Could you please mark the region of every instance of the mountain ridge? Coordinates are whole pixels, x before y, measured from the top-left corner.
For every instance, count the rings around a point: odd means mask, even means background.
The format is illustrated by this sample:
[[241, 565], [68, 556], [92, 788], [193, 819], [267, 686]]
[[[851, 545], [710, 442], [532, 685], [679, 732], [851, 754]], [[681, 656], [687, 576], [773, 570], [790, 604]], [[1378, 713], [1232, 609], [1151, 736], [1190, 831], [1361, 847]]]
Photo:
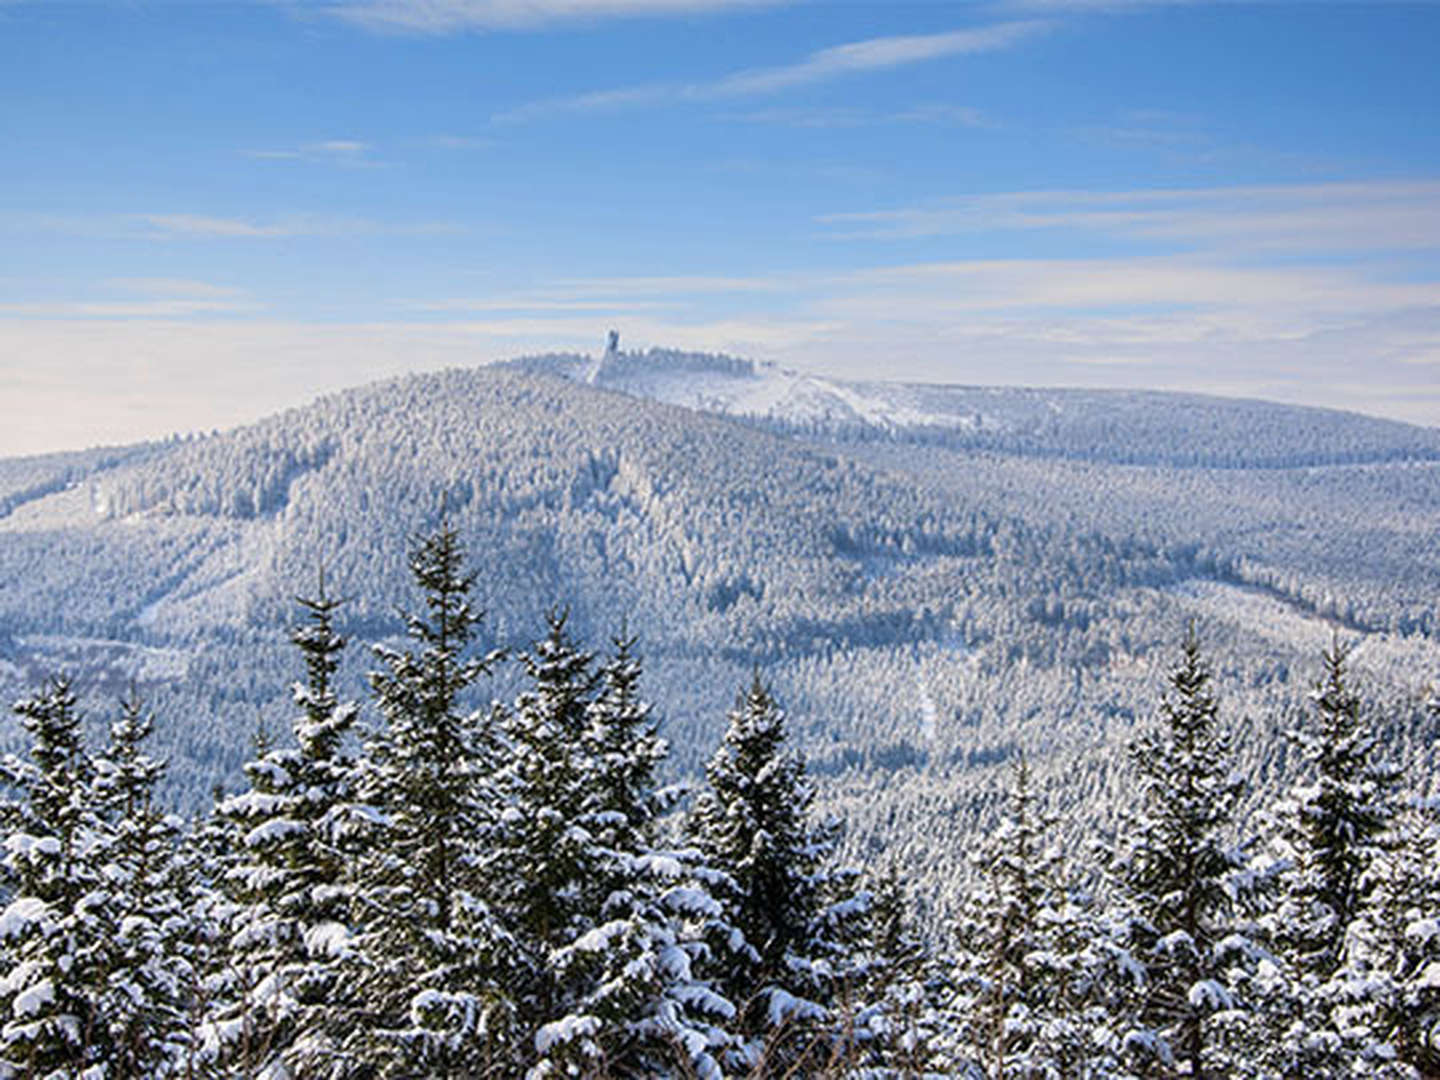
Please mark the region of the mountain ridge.
[[[850, 818], [857, 853], [885, 843], [887, 815], [914, 816], [918, 832], [898, 849], [936, 883], [961, 870], [942, 837], [984, 825], [1007, 761], [1023, 750], [1055, 799], [1108, 814], [1125, 741], [1153, 704], [1170, 649], [1194, 619], [1224, 662], [1220, 675], [1243, 718], [1246, 769], [1277, 768], [1260, 716], [1303, 692], [1305, 663], [1330, 626], [1352, 627], [1359, 670], [1386, 699], [1418, 703], [1440, 666], [1440, 556], [1440, 463], [1424, 460], [1266, 468], [1253, 453], [1229, 468], [1074, 456], [1096, 432], [1118, 440], [1194, 417], [1170, 398], [1121, 396], [1150, 419], [1074, 426], [1052, 456], [933, 440], [924, 430], [864, 431], [711, 414], [525, 368], [454, 369], [340, 392], [230, 433], [0, 467], [0, 499], [31, 492], [0, 519], [0, 579], [0, 689], [14, 697], [57, 668], [86, 669], [92, 710], [134, 680], [161, 711], [174, 793], [195, 807], [211, 783], [232, 779], [258, 721], [283, 729], [292, 661], [285, 630], [322, 564], [328, 586], [348, 598], [339, 625], [355, 642], [341, 675], [349, 694], [363, 698], [366, 645], [395, 639], [409, 594], [404, 564], [409, 541], [445, 518], [462, 531], [477, 569], [484, 646], [524, 647], [554, 606], [569, 606], [574, 631], [596, 647], [622, 628], [640, 636], [648, 689], [666, 720], [678, 775], [693, 775], [708, 754], [733, 691], [758, 670], [791, 709], [797, 743], [814, 761], [828, 806]], [[1273, 406], [1266, 432], [1284, 449], [1284, 420], [1301, 414], [1313, 423], [1298, 445], [1315, 446], [1326, 431], [1372, 453], [1406, 447], [1407, 428]], [[1243, 407], [1211, 436], [1218, 445], [1255, 422]]]

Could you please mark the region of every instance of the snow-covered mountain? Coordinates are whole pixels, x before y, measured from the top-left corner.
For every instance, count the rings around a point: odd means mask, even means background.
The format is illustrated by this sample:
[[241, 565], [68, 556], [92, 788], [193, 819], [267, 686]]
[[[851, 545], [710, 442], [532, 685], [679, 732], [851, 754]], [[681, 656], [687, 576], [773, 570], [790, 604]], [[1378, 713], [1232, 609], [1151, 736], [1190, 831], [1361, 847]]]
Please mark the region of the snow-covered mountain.
[[1279, 406], [1268, 402], [1175, 393], [917, 384], [883, 381], [845, 381], [734, 357], [653, 349], [643, 353], [608, 352], [600, 356], [558, 355], [524, 358], [508, 363], [515, 370], [551, 374], [640, 398], [765, 423], [780, 430], [853, 436], [877, 434], [934, 445], [1133, 463], [1232, 466], [1243, 467], [1440, 458], [1440, 431], [1331, 410]]
[[1356, 674], [1390, 707], [1391, 739], [1435, 763], [1420, 705], [1440, 670], [1440, 432], [1341, 413], [1190, 396], [909, 386], [824, 380], [724, 357], [614, 353], [602, 358], [544, 357], [365, 386], [216, 437], [0, 462], [0, 690], [12, 699], [60, 667], [78, 674], [95, 723], [133, 680], [160, 711], [173, 793], [197, 806], [213, 781], [232, 780], [258, 722], [282, 731], [296, 662], [286, 636], [295, 594], [310, 591], [322, 566], [331, 589], [348, 597], [340, 627], [354, 642], [344, 674], [348, 692], [362, 698], [367, 643], [395, 636], [412, 595], [404, 564], [410, 539], [446, 518], [460, 529], [476, 567], [487, 645], [525, 645], [553, 606], [568, 607], [575, 631], [599, 647], [622, 626], [640, 635], [648, 692], [658, 701], [680, 771], [694, 771], [714, 747], [730, 697], [755, 669], [776, 687], [831, 806], [851, 819], [850, 845], [863, 857], [887, 846], [937, 882], [964, 863], [965, 836], [990, 818], [1005, 765], [1023, 748], [1049, 794], [1084, 817], [1105, 819], [1124, 790], [1124, 741], [1152, 710], [1185, 624], [1195, 619], [1219, 667], [1227, 714], [1241, 729], [1243, 766], [1256, 772], [1285, 768], [1275, 727], [1308, 687], [1320, 648], [1337, 629], [1358, 643]]

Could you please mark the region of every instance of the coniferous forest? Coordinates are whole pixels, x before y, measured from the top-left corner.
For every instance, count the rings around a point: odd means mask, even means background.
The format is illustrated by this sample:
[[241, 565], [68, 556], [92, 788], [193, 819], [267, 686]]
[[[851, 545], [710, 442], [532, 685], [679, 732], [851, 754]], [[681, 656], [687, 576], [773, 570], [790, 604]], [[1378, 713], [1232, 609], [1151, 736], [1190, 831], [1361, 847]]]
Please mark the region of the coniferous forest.
[[[459, 532], [447, 526], [413, 543], [407, 644], [375, 649], [368, 702], [341, 701], [334, 678], [345, 648], [324, 583], [297, 608], [293, 731], [256, 730], [242, 789], [216, 792], [212, 811], [186, 823], [167, 810], [156, 791], [166, 767], [149, 753], [150, 711], [133, 692], [117, 703], [104, 746], [86, 745], [76, 693], [61, 677], [14, 706], [30, 748], [5, 758], [0, 1073], [14, 1078], [207, 1077], [1427, 1077], [1440, 1075], [1440, 810], [1386, 750], [1338, 636], [1319, 658], [1310, 706], [1288, 734], [1296, 781], [1276, 791], [1246, 790], [1204, 645], [1193, 629], [1175, 647], [1174, 665], [1133, 743], [1120, 824], [1076, 846], [1034, 789], [1023, 754], [1016, 759], [1002, 823], [966, 852], [976, 869], [955, 918], [933, 919], [911, 901], [898, 868], [858, 871], [837, 857], [845, 823], [819, 816], [803, 759], [787, 742], [785, 714], [759, 673], [737, 693], [724, 736], [692, 792], [661, 783], [667, 747], [644, 693], [638, 642], [623, 633], [598, 652], [571, 636], [564, 611], [553, 612], [528, 650], [481, 652], [473, 575]], [[484, 702], [487, 681], [505, 666], [521, 671], [522, 690], [508, 703]]]

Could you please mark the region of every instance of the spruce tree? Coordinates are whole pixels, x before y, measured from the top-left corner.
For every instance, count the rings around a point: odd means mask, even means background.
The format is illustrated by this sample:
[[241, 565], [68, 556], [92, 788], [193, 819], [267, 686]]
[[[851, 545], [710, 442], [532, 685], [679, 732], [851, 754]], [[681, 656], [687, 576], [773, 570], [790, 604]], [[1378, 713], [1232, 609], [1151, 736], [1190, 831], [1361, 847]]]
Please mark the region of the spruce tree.
[[939, 1016], [945, 987], [925, 940], [917, 930], [913, 904], [894, 861], [873, 882], [865, 938], [868, 954], [864, 963], [864, 997], [869, 1009], [860, 1026], [866, 1042], [864, 1058], [866, 1062], [905, 1077], [936, 1073], [943, 1065], [941, 1045], [945, 1028]]
[[1335, 972], [1343, 961], [1346, 930], [1362, 905], [1364, 877], [1381, 850], [1381, 840], [1392, 821], [1397, 772], [1380, 760], [1380, 741], [1363, 709], [1361, 700], [1348, 684], [1347, 651], [1337, 640], [1323, 653], [1324, 675], [1313, 695], [1314, 721], [1296, 728], [1292, 736], [1299, 749], [1305, 776], [1292, 790], [1285, 815], [1283, 842], [1295, 868], [1287, 886], [1295, 910], [1288, 921], [1287, 948], [1299, 969], [1324, 979]]
[[1374, 1070], [1389, 1063], [1395, 1075], [1440, 1076], [1440, 808], [1428, 800], [1414, 800], [1397, 814], [1384, 849], [1371, 868], [1364, 904], [1348, 935], [1342, 1013], [1352, 1044], [1361, 1032], [1366, 1043], [1358, 1047], [1357, 1066]]
[[409, 568], [424, 597], [424, 613], [407, 618], [412, 649], [376, 648], [383, 667], [371, 675], [371, 684], [384, 724], [366, 744], [359, 785], [370, 827], [354, 839], [360, 846], [353, 906], [354, 931], [348, 952], [347, 982], [358, 998], [346, 1024], [345, 1052], [385, 1076], [460, 1076], [497, 1068], [507, 1053], [511, 1012], [505, 981], [511, 956], [509, 937], [485, 904], [482, 853], [489, 843], [498, 806], [489, 782], [495, 758], [488, 713], [472, 710], [464, 698], [496, 659], [471, 656], [480, 616], [469, 603], [475, 576], [466, 572], [464, 550], [455, 531], [447, 526], [417, 542]]
[[1072, 883], [1055, 834], [1057, 819], [1040, 808], [1031, 786], [1028, 764], [1022, 756], [1015, 768], [1006, 814], [976, 854], [977, 885], [966, 898], [959, 933], [961, 969], [956, 975], [960, 1058], [978, 1064], [988, 1078], [1115, 1074], [1120, 1067], [1115, 1027], [1103, 981], [1114, 976], [1114, 955], [1088, 895]]
[[106, 931], [110, 897], [103, 880], [103, 866], [94, 859], [103, 824], [92, 762], [83, 745], [77, 700], [67, 679], [57, 678], [40, 694], [14, 706], [32, 741], [28, 760], [9, 756], [4, 763], [4, 780], [16, 795], [3, 806], [6, 841], [2, 865], [9, 902], [0, 918], [0, 961], [6, 974], [0, 982], [0, 1066], [17, 1076], [74, 1076], [110, 1057], [109, 1031], [102, 1011], [110, 960]]
[[839, 827], [832, 822], [813, 823], [810, 814], [814, 796], [801, 756], [785, 747], [785, 716], [757, 675], [731, 711], [723, 743], [706, 768], [707, 786], [698, 797], [688, 827], [698, 849], [734, 883], [726, 898], [732, 918], [750, 947], [730, 964], [724, 988], [742, 1009], [738, 1028], [754, 1060], [765, 1059], [778, 1074], [789, 1068], [805, 1071], [835, 1064], [853, 1052], [848, 1044], [861, 1003], [852, 998], [853, 948], [867, 907], [863, 897], [855, 895], [853, 874], [832, 865]]
[[1299, 750], [1302, 775], [1278, 810], [1277, 853], [1281, 861], [1280, 896], [1271, 917], [1272, 935], [1286, 964], [1287, 985], [1271, 1005], [1272, 1023], [1277, 1035], [1270, 1045], [1270, 1058], [1288, 1075], [1342, 1074], [1372, 1040], [1355, 1017], [1373, 1011], [1361, 1001], [1377, 984], [1356, 966], [1363, 958], [1346, 953], [1352, 927], [1363, 913], [1368, 885], [1382, 855], [1394, 815], [1397, 772], [1380, 760], [1380, 741], [1358, 695], [1350, 688], [1347, 668], [1348, 654], [1337, 638], [1323, 654], [1324, 673], [1313, 694], [1312, 718], [1290, 733]]
[[233, 821], [222, 816], [219, 809], [227, 801], [222, 784], [212, 787], [209, 813], [195, 816], [182, 836], [177, 855], [177, 872], [183, 884], [189, 915], [186, 937], [178, 944], [178, 954], [192, 974], [187, 1001], [187, 1046], [182, 1060], [176, 1063], [178, 1071], [186, 1077], [209, 1076], [219, 1071], [222, 1059], [233, 1049], [233, 1040], [223, 1039], [217, 1019], [233, 1010], [242, 996], [241, 976], [231, 965], [231, 935], [241, 907], [233, 898], [230, 871], [242, 857]]
[[332, 628], [337, 601], [325, 596], [322, 580], [318, 598], [297, 600], [309, 618], [291, 634], [304, 662], [306, 679], [293, 688], [299, 712], [293, 723], [294, 746], [270, 747], [267, 739], [258, 739], [255, 759], [245, 766], [251, 788], [223, 802], [219, 812], [232, 823], [237, 858], [226, 874], [237, 907], [231, 931], [230, 964], [239, 980], [239, 994], [215, 1016], [214, 1034], [225, 1061], [247, 1073], [286, 1064], [318, 1076], [338, 1060], [327, 1036], [342, 990], [335, 960], [348, 939], [348, 884], [344, 875], [342, 830], [354, 804], [354, 767], [344, 742], [355, 720], [355, 706], [338, 702], [331, 683], [344, 642]]
[[179, 857], [180, 823], [156, 805], [155, 790], [166, 766], [145, 751], [153, 723], [134, 694], [120, 705], [120, 714], [111, 726], [109, 746], [96, 760], [96, 783], [104, 826], [96, 845], [95, 858], [101, 862], [110, 900], [106, 914], [108, 951], [107, 976], [101, 1000], [108, 1045], [107, 1076], [140, 1078], [160, 1075], [189, 1053], [191, 1024], [188, 1012], [196, 976], [186, 946], [194, 931], [193, 893]]
[[1246, 1005], [1235, 993], [1239, 972], [1257, 956], [1235, 907], [1247, 860], [1236, 840], [1236, 808], [1243, 786], [1233, 775], [1228, 736], [1220, 723], [1217, 703], [1210, 689], [1211, 676], [1192, 626], [1184, 642], [1181, 661], [1170, 676], [1159, 724], [1139, 737], [1131, 750], [1141, 789], [1141, 804], [1117, 861], [1122, 899], [1129, 917], [1131, 953], [1145, 975], [1126, 1040], [1140, 1062], [1172, 1069], [1195, 1078], [1225, 1076], [1232, 1065], [1226, 1051], [1227, 1029], [1243, 1023]]
[[509, 760], [498, 776], [508, 811], [497, 834], [492, 881], [500, 884], [500, 907], [524, 949], [527, 983], [521, 1011], [528, 1016], [531, 1075], [658, 1075], [676, 1072], [718, 1077], [723, 1023], [734, 1010], [710, 985], [701, 969], [719, 912], [694, 852], [662, 850], [655, 842], [659, 818], [673, 800], [658, 788], [655, 774], [666, 750], [636, 689], [640, 672], [628, 640], [618, 641], [616, 656], [597, 671], [592, 655], [576, 648], [566, 633], [564, 616], [553, 615], [547, 636], [522, 658], [530, 686], [503, 720]]

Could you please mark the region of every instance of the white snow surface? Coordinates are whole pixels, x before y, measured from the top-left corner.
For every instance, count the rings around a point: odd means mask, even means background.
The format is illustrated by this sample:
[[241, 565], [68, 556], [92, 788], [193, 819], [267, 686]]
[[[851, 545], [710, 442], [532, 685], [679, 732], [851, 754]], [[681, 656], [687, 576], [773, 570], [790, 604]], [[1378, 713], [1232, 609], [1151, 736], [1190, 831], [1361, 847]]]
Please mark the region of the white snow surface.
[[0, 940], [9, 940], [22, 935], [28, 931], [31, 926], [48, 921], [50, 917], [50, 907], [42, 900], [35, 897], [21, 897], [10, 903], [0, 915]]
[[554, 1047], [580, 1039], [588, 1039], [599, 1033], [601, 1026], [599, 1019], [593, 1016], [572, 1014], [542, 1026], [537, 1032], [535, 1038], [536, 1050], [542, 1054], [548, 1053]]
[[53, 1003], [55, 999], [53, 983], [48, 979], [43, 979], [19, 993], [13, 1001], [14, 1016], [22, 1018], [36, 1015], [42, 1011], [45, 1006]]
[[713, 370], [668, 370], [659, 365], [646, 370], [603, 363], [593, 383], [644, 398], [720, 414], [763, 418], [791, 423], [829, 422], [860, 423], [883, 428], [937, 427], [969, 430], [985, 420], [975, 413], [958, 413], [924, 407], [922, 402], [905, 401], [914, 392], [898, 384], [848, 382], [807, 374], [766, 362], [754, 362], [749, 372]]

